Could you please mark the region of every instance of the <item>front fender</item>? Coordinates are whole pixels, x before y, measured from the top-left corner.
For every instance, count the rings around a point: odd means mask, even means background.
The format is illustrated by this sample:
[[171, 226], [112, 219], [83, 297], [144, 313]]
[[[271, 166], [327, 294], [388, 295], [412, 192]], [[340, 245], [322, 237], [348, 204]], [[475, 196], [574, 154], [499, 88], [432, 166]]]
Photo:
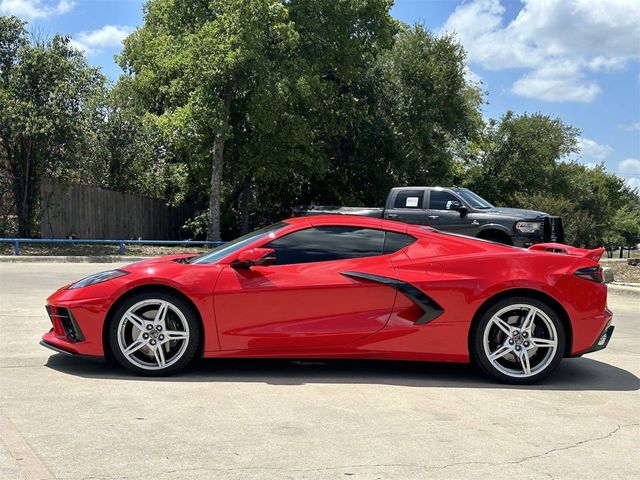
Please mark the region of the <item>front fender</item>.
[[509, 236], [509, 237], [513, 236], [513, 231], [505, 226], [500, 224], [494, 223], [489, 223], [487, 224], [481, 225], [478, 230], [478, 234], [483, 233], [481, 232], [492, 230], [496, 230]]

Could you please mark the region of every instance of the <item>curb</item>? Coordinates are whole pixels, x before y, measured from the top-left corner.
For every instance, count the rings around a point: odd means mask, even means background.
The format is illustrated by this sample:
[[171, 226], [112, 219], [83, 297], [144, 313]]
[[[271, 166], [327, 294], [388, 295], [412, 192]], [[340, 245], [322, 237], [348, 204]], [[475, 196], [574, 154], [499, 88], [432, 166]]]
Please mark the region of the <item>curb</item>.
[[609, 294], [629, 296], [636, 297], [640, 298], [640, 287], [638, 286], [623, 285], [607, 284]]
[[143, 260], [154, 257], [120, 256], [31, 256], [22, 255], [18, 256], [0, 256], [0, 263], [85, 263], [131, 263], [137, 261]]

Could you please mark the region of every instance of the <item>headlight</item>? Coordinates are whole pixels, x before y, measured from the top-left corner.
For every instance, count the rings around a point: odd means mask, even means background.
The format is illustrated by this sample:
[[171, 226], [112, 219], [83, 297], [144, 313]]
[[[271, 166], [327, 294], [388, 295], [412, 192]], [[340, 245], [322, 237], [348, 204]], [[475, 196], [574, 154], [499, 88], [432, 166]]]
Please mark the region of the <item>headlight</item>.
[[528, 234], [540, 232], [542, 228], [542, 222], [516, 222], [516, 230], [523, 233], [528, 233]]
[[67, 288], [72, 289], [76, 289], [103, 282], [122, 276], [129, 274], [129, 272], [117, 269], [98, 273], [88, 276], [74, 283]]

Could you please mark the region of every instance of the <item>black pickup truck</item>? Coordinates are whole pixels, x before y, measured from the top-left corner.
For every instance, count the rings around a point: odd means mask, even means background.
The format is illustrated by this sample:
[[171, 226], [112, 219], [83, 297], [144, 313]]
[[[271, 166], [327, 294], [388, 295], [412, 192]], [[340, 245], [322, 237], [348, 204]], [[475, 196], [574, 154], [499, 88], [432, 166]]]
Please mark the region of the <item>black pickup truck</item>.
[[400, 187], [391, 189], [384, 208], [352, 207], [326, 207], [320, 206], [294, 207], [293, 216], [303, 216], [327, 214], [342, 214], [359, 215], [394, 220], [413, 224], [426, 225], [442, 230], [526, 248], [536, 243], [549, 242], [563, 243], [564, 239], [563, 227], [561, 218], [541, 212], [521, 209], [496, 207], [468, 189], [455, 187]]

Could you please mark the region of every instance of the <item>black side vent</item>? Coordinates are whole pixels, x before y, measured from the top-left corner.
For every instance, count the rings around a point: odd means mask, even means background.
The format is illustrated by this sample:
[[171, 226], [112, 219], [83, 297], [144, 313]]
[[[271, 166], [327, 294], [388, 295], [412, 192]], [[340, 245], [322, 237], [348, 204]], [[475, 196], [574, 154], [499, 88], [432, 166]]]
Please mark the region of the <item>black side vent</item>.
[[397, 279], [365, 273], [350, 271], [345, 272], [341, 272], [342, 275], [359, 280], [368, 280], [386, 285], [399, 291], [407, 297], [423, 310], [423, 314], [419, 319], [415, 321], [415, 324], [420, 325], [426, 324], [430, 322], [441, 315], [444, 311], [441, 306], [412, 284]]

